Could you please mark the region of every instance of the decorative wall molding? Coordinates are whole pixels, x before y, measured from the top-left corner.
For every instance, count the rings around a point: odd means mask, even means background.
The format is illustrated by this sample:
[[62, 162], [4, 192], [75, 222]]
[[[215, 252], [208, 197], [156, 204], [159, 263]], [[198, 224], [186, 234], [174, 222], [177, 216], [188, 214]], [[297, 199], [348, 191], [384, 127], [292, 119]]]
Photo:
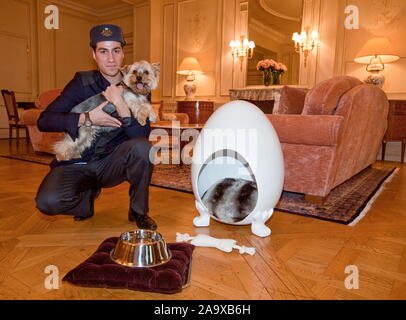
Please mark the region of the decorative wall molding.
[[[34, 15], [35, 9], [31, 0], [20, 0], [15, 2], [22, 6], [20, 13], [24, 15], [24, 19], [26, 23], [24, 26], [24, 33], [16, 32], [17, 29], [13, 27], [9, 30], [4, 29], [0, 31], [0, 37], [3, 38], [2, 43], [10, 43], [9, 40], [18, 41], [14, 43], [24, 47], [25, 56], [24, 61], [26, 58], [26, 69], [17, 71], [21, 73], [18, 80], [16, 80], [19, 85], [15, 87], [10, 87], [10, 80], [14, 80], [16, 74], [13, 74], [13, 77], [7, 81], [6, 88], [15, 92], [17, 100], [33, 100], [36, 95], [37, 87], [36, 71], [37, 67], [35, 62], [36, 56], [36, 45], [34, 41], [35, 33], [33, 29], [34, 23]], [[15, 61], [7, 61], [7, 67], [11, 67], [19, 62]], [[22, 83], [25, 83], [25, 88], [20, 87]], [[22, 63], [17, 66], [22, 68]], [[1, 102], [3, 106], [3, 99], [0, 98]], [[3, 74], [4, 79], [8, 76]]]
[[[26, 70], [23, 71], [27, 73], [18, 76], [26, 78], [28, 86], [28, 90], [20, 90], [13, 87], [12, 83], [10, 87], [9, 79], [10, 81], [9, 75], [2, 74], [2, 79], [8, 79], [7, 84], [1, 89], [8, 89], [14, 91], [17, 100], [32, 101], [36, 97], [37, 91], [37, 80], [36, 75], [37, 65], [35, 60], [37, 56], [36, 54], [35, 31], [33, 27], [35, 24], [35, 7], [33, 2], [29, 0], [19, 0], [14, 2], [23, 5], [25, 23], [24, 28], [26, 32], [23, 33], [17, 32], [15, 28], [9, 29], [2, 29], [0, 32], [0, 37], [22, 41], [24, 42], [26, 53]], [[0, 139], [7, 139], [9, 127], [6, 108], [3, 99], [0, 97]], [[6, 61], [9, 65], [13, 66], [19, 62], [15, 61]], [[20, 130], [20, 136], [25, 137], [25, 130]], [[15, 138], [15, 132], [13, 129], [13, 134]], [[23, 81], [24, 78], [20, 80]]]
[[141, 7], [148, 5], [150, 5], [151, 1], [152, 0], [122, 0], [122, 2], [126, 3], [133, 6], [134, 8]]
[[219, 84], [219, 96], [229, 96], [229, 89], [233, 87], [234, 72], [234, 63], [232, 55], [230, 53], [229, 42], [235, 39], [235, 33], [234, 29], [236, 24], [236, 16], [228, 13], [232, 12], [236, 12], [237, 1], [232, 0], [224, 0], [222, 4], [221, 25], [221, 49], [220, 69], [219, 73], [220, 77], [218, 80]]
[[[162, 90], [159, 98], [163, 99], [166, 107], [170, 108], [178, 99], [182, 99], [184, 95], [182, 89], [184, 78], [176, 75], [176, 69], [184, 55], [191, 51], [189, 47], [185, 50], [182, 46], [189, 46], [190, 43], [199, 45], [199, 36], [210, 37], [204, 40], [206, 45], [203, 49], [207, 49], [207, 43], [211, 49], [203, 55], [203, 67], [205, 72], [198, 81], [198, 91], [197, 95], [198, 99], [213, 100], [220, 105], [229, 101], [229, 89], [243, 87], [246, 80], [245, 73], [247, 69], [243, 66], [243, 72], [240, 71], [240, 60], [232, 57], [229, 46], [230, 41], [239, 38], [241, 34], [247, 34], [248, 28], [248, 0], [218, 0], [209, 3], [205, 2], [206, 10], [199, 0], [165, 0], [160, 3], [161, 24], [160, 28], [162, 36], [159, 45], [160, 49], [162, 75], [161, 80]], [[193, 3], [210, 13], [206, 23], [206, 28], [197, 31], [189, 37], [188, 33], [192, 32], [193, 23], [198, 27], [202, 16], [194, 14]], [[188, 28], [187, 33], [180, 29], [180, 23]], [[199, 89], [203, 85], [206, 91], [202, 93]], [[186, 15], [190, 15], [189, 20], [192, 26], [188, 25], [188, 21]], [[210, 67], [205, 66], [208, 62]]]
[[259, 3], [263, 9], [272, 15], [273, 15], [280, 18], [291, 21], [299, 22], [301, 21], [301, 17], [295, 17], [286, 15], [279, 12], [271, 8], [268, 3], [264, 0], [259, 0]]
[[174, 96], [174, 89], [176, 85], [175, 80], [175, 49], [172, 43], [177, 43], [177, 36], [175, 33], [175, 6], [172, 2], [168, 4], [164, 4], [162, 8], [163, 12], [163, 17], [162, 32], [163, 36], [162, 57], [162, 73], [163, 77], [161, 79], [162, 83], [162, 97], [170, 97]]
[[53, 2], [58, 5], [60, 5], [66, 8], [69, 8], [82, 13], [99, 18], [102, 18], [114, 14], [128, 13], [129, 8], [132, 10], [132, 6], [127, 2], [123, 0], [123, 4], [108, 8], [104, 9], [95, 9], [79, 3], [73, 1], [67, 0], [54, 0]]
[[[310, 88], [313, 87], [316, 82], [316, 76], [317, 64], [320, 48], [320, 39], [318, 44], [315, 48], [309, 55], [307, 59], [307, 65], [308, 66], [304, 67], [304, 59], [303, 55], [300, 55], [300, 60], [299, 83], [300, 85], [304, 85]], [[321, 33], [319, 28], [321, 19], [321, 0], [303, 0], [303, 14], [302, 25], [301, 29], [308, 27], [319, 31], [319, 35]]]
[[[97, 17], [94, 15], [90, 15], [81, 10], [77, 10], [73, 7], [63, 5], [59, 8], [60, 20], [60, 30], [48, 30], [44, 28], [43, 23], [45, 15], [44, 12], [44, 8], [48, 5], [54, 3], [47, 0], [39, 0], [37, 3], [37, 19], [38, 41], [38, 47], [39, 59], [38, 63], [42, 69], [39, 75], [39, 86], [40, 92], [47, 90], [56, 88], [61, 86], [61, 83], [58, 87], [58, 69], [57, 60], [58, 52], [57, 43], [58, 39], [56, 35], [60, 35], [63, 27], [63, 16], [70, 17], [81, 20], [89, 25], [98, 23]], [[89, 64], [89, 70], [95, 66]], [[86, 38], [88, 35], [88, 30], [86, 30]]]
[[[18, 41], [25, 47], [26, 55], [26, 67], [25, 74], [20, 74], [19, 76], [18, 83], [21, 84], [25, 80], [29, 80], [29, 86], [28, 90], [20, 90], [14, 87], [9, 87], [18, 82], [13, 82], [13, 84], [8, 83], [7, 89], [9, 89], [15, 92], [17, 99], [22, 95], [27, 96], [27, 95], [31, 97], [33, 91], [32, 89], [34, 84], [32, 82], [33, 78], [32, 63], [31, 59], [32, 53], [30, 46], [30, 36], [28, 35], [19, 34], [11, 32], [4, 31], [0, 31], [0, 38], [2, 43], [8, 43], [10, 47], [10, 43]], [[19, 64], [19, 68], [23, 65], [22, 60]], [[14, 80], [14, 74], [13, 77]]]
[[[176, 31], [177, 37], [176, 44], [176, 49], [175, 74], [177, 68], [180, 64], [182, 59], [188, 56], [193, 56], [197, 58], [203, 68], [204, 74], [196, 77], [197, 90], [196, 97], [201, 98], [202, 96], [209, 97], [215, 97], [216, 93], [215, 89], [216, 79], [216, 62], [218, 58], [217, 53], [218, 41], [217, 37], [218, 29], [217, 27], [219, 22], [217, 0], [206, 0], [203, 6], [200, 0], [177, 1], [176, 8], [177, 13], [176, 26]], [[176, 89], [175, 96], [181, 98], [185, 96], [183, 88], [185, 81], [185, 76], [180, 75], [176, 75]]]
[[[235, 6], [235, 15], [234, 38], [230, 40], [239, 39], [241, 35], [248, 35], [248, 9], [249, 11], [248, 1], [240, 0], [235, 0], [236, 5]], [[246, 86], [247, 61], [244, 59], [241, 67], [241, 61], [237, 58], [233, 58], [233, 80], [231, 88], [241, 88]]]
[[[353, 50], [359, 47], [369, 39], [378, 36], [384, 36], [390, 38], [396, 33], [397, 39], [401, 39], [405, 19], [400, 20], [400, 13], [406, 11], [406, 1], [396, 1], [374, 0], [369, 3], [365, 1], [358, 1], [358, 4], [363, 11], [365, 17], [360, 20], [360, 30], [355, 31], [346, 29], [343, 22], [345, 17], [343, 13], [345, 6], [355, 3], [351, 0], [339, 0], [339, 7], [338, 27], [337, 36], [337, 48], [335, 64], [335, 75], [343, 75], [348, 74], [356, 77], [362, 80], [366, 75], [365, 66], [354, 62], [352, 58], [354, 58], [357, 50]], [[389, 98], [394, 99], [406, 100], [406, 91], [403, 79], [406, 68], [406, 58], [403, 50], [403, 56], [397, 61], [388, 65], [383, 72], [386, 79], [383, 89]], [[352, 39], [354, 32], [356, 37], [356, 44]], [[401, 43], [394, 43], [395, 47]], [[403, 26], [399, 25], [403, 22]]]
[[256, 19], [252, 18], [251, 20], [250, 18], [250, 29], [251, 29], [282, 45], [290, 44], [291, 42], [290, 36], [274, 29]]

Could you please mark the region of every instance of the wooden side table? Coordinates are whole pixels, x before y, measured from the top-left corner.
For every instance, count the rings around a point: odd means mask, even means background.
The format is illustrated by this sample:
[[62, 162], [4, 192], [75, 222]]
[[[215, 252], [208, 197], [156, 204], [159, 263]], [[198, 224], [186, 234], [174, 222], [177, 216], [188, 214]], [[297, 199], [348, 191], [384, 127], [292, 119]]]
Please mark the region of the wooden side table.
[[187, 113], [189, 117], [189, 124], [204, 124], [208, 119], [213, 112], [214, 108], [214, 104], [213, 101], [198, 101], [184, 100], [182, 101], [177, 101], [177, 112], [182, 113]]
[[404, 159], [406, 143], [406, 100], [389, 100], [388, 127], [382, 142], [382, 162], [385, 158], [386, 142], [402, 142], [401, 163], [403, 163]]

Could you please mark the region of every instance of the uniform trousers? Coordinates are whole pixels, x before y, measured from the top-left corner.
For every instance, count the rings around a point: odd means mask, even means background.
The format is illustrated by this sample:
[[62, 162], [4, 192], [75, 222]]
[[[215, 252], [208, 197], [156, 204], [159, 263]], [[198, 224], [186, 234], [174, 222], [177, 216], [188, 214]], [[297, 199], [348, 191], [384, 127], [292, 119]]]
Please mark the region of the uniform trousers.
[[132, 138], [118, 145], [111, 153], [99, 160], [95, 160], [82, 164], [70, 164], [57, 166], [51, 169], [40, 185], [35, 199], [37, 208], [46, 215], [55, 215], [60, 214], [87, 217], [94, 215], [94, 201], [100, 192], [101, 188], [108, 188], [116, 186], [125, 181], [129, 181], [130, 208], [138, 214], [147, 214], [149, 209], [148, 205], [149, 189], [153, 166], [149, 156], [152, 146], [148, 140], [141, 138]]

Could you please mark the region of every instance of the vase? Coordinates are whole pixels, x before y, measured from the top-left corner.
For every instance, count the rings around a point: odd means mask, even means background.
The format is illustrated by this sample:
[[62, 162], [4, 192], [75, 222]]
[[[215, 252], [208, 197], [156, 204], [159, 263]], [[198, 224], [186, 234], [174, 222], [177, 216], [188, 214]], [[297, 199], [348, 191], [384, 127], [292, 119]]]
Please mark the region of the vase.
[[368, 75], [364, 80], [365, 83], [370, 84], [376, 85], [377, 87], [382, 88], [385, 81], [385, 78], [382, 73], [379, 73], [379, 71], [370, 71], [370, 72]]
[[280, 80], [280, 75], [282, 74], [278, 73], [273, 73], [273, 85], [280, 85], [281, 81]]
[[272, 84], [272, 72], [269, 70], [264, 70], [263, 73], [263, 82], [264, 86], [268, 86]]

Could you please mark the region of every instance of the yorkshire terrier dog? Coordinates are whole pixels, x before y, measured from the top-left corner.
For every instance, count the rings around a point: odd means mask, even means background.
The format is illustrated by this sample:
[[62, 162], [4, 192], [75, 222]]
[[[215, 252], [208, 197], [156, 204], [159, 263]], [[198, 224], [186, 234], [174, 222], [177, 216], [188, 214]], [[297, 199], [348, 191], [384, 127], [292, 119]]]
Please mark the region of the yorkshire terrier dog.
[[[123, 76], [123, 80], [121, 84], [124, 88], [123, 96], [133, 116], [137, 119], [140, 124], [144, 126], [148, 117], [153, 123], [156, 119], [156, 116], [151, 105], [148, 100], [148, 94], [158, 86], [160, 67], [160, 63], [155, 63], [151, 64], [146, 61], [140, 61], [121, 69]], [[81, 157], [81, 153], [87, 148], [91, 146], [94, 139], [98, 134], [115, 130], [119, 128], [93, 125], [89, 127], [83, 126], [79, 128], [79, 136], [74, 142], [67, 132], [63, 139], [54, 145], [57, 161], [68, 160]], [[107, 100], [101, 92], [76, 106], [70, 111], [73, 113], [81, 113], [90, 111]], [[109, 103], [102, 110], [111, 115], [117, 111], [113, 104]]]

